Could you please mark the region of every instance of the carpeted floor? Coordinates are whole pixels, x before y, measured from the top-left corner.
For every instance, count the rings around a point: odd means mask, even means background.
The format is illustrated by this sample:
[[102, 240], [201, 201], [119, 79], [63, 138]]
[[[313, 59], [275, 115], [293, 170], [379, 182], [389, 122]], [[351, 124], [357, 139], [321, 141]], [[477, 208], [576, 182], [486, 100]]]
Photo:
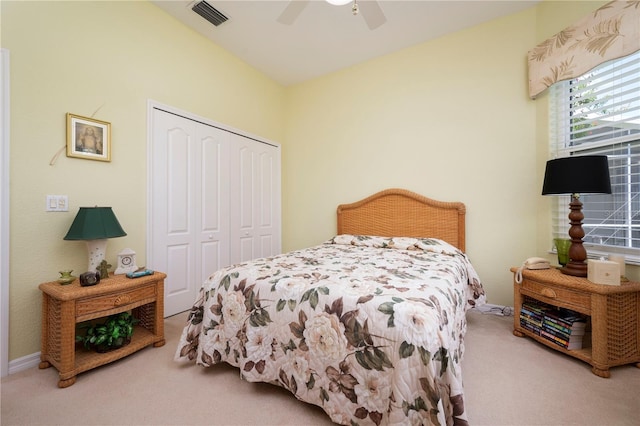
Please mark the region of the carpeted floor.
[[[67, 389], [57, 389], [57, 371], [53, 368], [42, 370], [33, 368], [2, 379], [0, 423], [5, 426], [18, 425], [325, 425], [333, 424], [321, 409], [298, 401], [286, 391], [273, 385], [248, 383], [239, 379], [239, 371], [226, 365], [219, 365], [209, 369], [173, 362], [173, 356], [186, 316], [181, 314], [165, 320], [167, 344], [160, 348], [148, 348], [112, 364], [79, 375], [75, 384]], [[640, 368], [626, 366], [613, 368], [609, 380], [592, 375], [589, 365], [549, 349], [529, 339], [514, 337], [511, 332], [513, 318], [470, 312], [464, 366], [465, 401], [471, 425], [556, 425], [607, 426], [637, 425], [640, 420]]]

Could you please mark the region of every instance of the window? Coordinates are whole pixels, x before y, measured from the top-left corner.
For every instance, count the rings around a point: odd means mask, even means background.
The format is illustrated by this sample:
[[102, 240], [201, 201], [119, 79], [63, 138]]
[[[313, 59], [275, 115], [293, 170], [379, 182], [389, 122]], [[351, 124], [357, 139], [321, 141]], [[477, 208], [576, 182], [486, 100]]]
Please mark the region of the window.
[[[550, 112], [551, 143], [550, 152], [554, 158], [576, 155], [598, 154], [608, 156], [612, 189], [612, 194], [581, 194], [584, 215], [583, 228], [585, 232], [584, 243], [590, 256], [613, 252], [625, 254], [632, 263], [640, 262], [640, 51], [631, 55], [605, 63], [575, 79], [557, 83], [552, 86]], [[553, 222], [553, 237], [566, 238], [569, 229], [568, 206], [571, 197], [567, 196], [554, 197]]]

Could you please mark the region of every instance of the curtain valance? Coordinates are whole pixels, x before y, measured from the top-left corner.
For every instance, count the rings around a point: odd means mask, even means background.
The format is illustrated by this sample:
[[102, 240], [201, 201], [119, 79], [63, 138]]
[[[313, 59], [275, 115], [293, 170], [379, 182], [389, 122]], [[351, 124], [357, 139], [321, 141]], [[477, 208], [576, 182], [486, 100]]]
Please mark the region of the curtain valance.
[[543, 42], [528, 52], [529, 76], [529, 94], [532, 99], [556, 82], [577, 77], [587, 72], [601, 63], [628, 55], [640, 49], [640, 1], [622, 1], [616, 0], [606, 4], [585, 18]]

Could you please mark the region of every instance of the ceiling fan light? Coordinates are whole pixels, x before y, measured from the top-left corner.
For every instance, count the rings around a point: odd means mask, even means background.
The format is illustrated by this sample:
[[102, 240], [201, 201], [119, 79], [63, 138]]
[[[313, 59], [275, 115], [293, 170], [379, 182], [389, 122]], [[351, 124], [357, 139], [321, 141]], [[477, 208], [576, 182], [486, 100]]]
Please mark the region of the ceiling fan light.
[[345, 5], [351, 2], [353, 0], [326, 0], [326, 2], [332, 5], [340, 6]]

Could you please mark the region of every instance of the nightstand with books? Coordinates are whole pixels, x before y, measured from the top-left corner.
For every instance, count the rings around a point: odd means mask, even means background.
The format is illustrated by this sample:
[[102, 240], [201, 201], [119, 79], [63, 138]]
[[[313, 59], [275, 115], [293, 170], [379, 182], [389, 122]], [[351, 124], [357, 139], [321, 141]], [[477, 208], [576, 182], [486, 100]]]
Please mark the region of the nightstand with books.
[[634, 364], [640, 368], [640, 282], [626, 282], [619, 285], [605, 285], [592, 283], [586, 279], [563, 274], [556, 268], [541, 270], [522, 270], [522, 283], [515, 282], [515, 274], [519, 268], [510, 268], [514, 275], [514, 329], [513, 334], [519, 337], [527, 336], [545, 345], [590, 364], [594, 374], [606, 378], [610, 377], [610, 368], [618, 365]]

